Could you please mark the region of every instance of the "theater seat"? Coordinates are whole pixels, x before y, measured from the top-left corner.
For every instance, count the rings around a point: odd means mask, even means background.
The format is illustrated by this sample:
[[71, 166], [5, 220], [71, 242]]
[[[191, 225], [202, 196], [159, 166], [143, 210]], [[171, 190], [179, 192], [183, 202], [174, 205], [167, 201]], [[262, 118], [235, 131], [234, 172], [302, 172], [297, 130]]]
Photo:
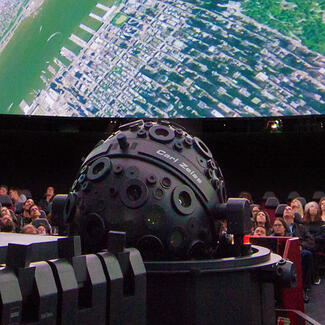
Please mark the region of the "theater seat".
[[23, 211], [23, 207], [24, 203], [22, 202], [17, 202], [15, 206], [15, 211], [17, 214], [21, 214]]
[[266, 199], [265, 208], [268, 209], [274, 209], [274, 211], [279, 204], [280, 204], [278, 198], [274, 197], [270, 197]]
[[269, 215], [271, 224], [272, 226], [275, 218], [275, 211], [280, 202], [279, 202], [278, 198], [274, 197], [268, 197], [265, 203], [265, 209]]
[[271, 191], [266, 191], [263, 195], [262, 200], [266, 202], [266, 200], [270, 197], [275, 197], [275, 193]]
[[41, 215], [40, 218], [48, 219], [47, 218], [47, 216], [44, 210], [40, 210]]
[[30, 190], [28, 189], [23, 189], [22, 191], [21, 189], [21, 194], [25, 195], [26, 199], [28, 199], [32, 198], [32, 195]]
[[300, 197], [300, 194], [296, 191], [291, 191], [288, 195], [288, 202], [290, 202], [295, 198]]
[[33, 221], [32, 220], [32, 225], [37, 228], [38, 227], [41, 225], [44, 225], [49, 235], [50, 234], [52, 233], [52, 229], [50, 224], [49, 223], [47, 219], [41, 218], [39, 218], [37, 219]]
[[2, 206], [10, 208], [8, 207], [12, 207], [13, 203], [12, 205], [12, 201], [9, 196], [10, 195], [1, 195], [0, 198], [0, 202], [2, 205]]
[[283, 217], [283, 213], [285, 208], [287, 205], [288, 204], [279, 204], [276, 208], [275, 213], [275, 217], [281, 217], [281, 218]]
[[325, 197], [325, 193], [322, 191], [315, 191], [312, 197], [312, 201], [314, 201], [319, 202], [322, 197]]
[[267, 191], [263, 194], [261, 202], [261, 208], [264, 209], [265, 207], [266, 200], [270, 197], [275, 197], [275, 193], [272, 191]]

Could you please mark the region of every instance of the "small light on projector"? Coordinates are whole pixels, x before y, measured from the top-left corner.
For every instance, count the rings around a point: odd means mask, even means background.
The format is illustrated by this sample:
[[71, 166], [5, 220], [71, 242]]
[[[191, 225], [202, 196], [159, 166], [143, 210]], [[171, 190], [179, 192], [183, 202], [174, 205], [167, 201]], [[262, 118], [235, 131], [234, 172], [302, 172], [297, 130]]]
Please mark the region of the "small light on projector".
[[281, 132], [282, 130], [282, 121], [280, 120], [270, 120], [272, 121], [268, 121], [267, 124], [266, 128], [268, 131], [273, 133], [274, 132]]

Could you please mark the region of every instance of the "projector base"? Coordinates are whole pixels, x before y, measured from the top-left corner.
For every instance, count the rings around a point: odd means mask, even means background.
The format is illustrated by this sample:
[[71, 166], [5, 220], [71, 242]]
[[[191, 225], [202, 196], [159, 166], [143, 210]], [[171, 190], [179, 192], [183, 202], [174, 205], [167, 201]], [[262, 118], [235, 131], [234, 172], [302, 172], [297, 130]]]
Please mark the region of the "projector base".
[[170, 262], [145, 262], [147, 273], [147, 286], [148, 290], [147, 303], [147, 324], [164, 325], [184, 324], [191, 325], [214, 325], [219, 324], [226, 325], [230, 324], [275, 325], [275, 309], [274, 284], [270, 282], [265, 282], [265, 274], [270, 272], [270, 278], [276, 264], [281, 260], [280, 256], [272, 253], [266, 248], [254, 246], [254, 253], [249, 256], [238, 258], [230, 258], [214, 260]]

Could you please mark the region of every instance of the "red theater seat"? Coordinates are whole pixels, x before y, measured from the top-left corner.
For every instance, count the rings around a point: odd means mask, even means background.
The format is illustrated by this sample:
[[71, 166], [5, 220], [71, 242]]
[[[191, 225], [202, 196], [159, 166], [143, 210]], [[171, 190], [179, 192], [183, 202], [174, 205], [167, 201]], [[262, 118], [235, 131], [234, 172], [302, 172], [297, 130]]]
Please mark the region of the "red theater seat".
[[265, 209], [268, 214], [269, 214], [270, 220], [272, 226], [275, 219], [275, 211], [277, 207], [279, 204], [279, 200], [275, 197], [270, 197], [266, 200], [265, 205]]
[[322, 191], [315, 191], [312, 197], [312, 201], [314, 201], [319, 202], [322, 197], [325, 197], [325, 193]]
[[265, 208], [265, 204], [268, 198], [271, 197], [275, 197], [275, 193], [272, 191], [267, 191], [263, 194], [261, 202], [261, 208], [263, 209]]

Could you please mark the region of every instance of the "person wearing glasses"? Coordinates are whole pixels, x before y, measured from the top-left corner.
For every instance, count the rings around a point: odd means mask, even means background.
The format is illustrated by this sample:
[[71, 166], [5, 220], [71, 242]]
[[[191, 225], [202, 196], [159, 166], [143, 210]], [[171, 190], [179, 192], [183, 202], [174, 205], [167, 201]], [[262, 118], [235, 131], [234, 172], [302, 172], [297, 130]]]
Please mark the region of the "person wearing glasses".
[[290, 230], [287, 225], [284, 219], [279, 217], [276, 217], [273, 224], [273, 231], [271, 234], [271, 236], [277, 236], [290, 237]]
[[310, 299], [308, 293], [311, 289], [312, 280], [313, 276], [313, 256], [311, 251], [314, 249], [315, 245], [314, 239], [311, 235], [306, 229], [304, 225], [299, 223], [295, 222], [294, 212], [291, 206], [287, 205], [284, 210], [283, 214], [283, 218], [287, 225], [290, 231], [290, 236], [294, 237], [298, 237], [300, 240], [301, 254], [303, 286], [304, 302], [308, 303]]

